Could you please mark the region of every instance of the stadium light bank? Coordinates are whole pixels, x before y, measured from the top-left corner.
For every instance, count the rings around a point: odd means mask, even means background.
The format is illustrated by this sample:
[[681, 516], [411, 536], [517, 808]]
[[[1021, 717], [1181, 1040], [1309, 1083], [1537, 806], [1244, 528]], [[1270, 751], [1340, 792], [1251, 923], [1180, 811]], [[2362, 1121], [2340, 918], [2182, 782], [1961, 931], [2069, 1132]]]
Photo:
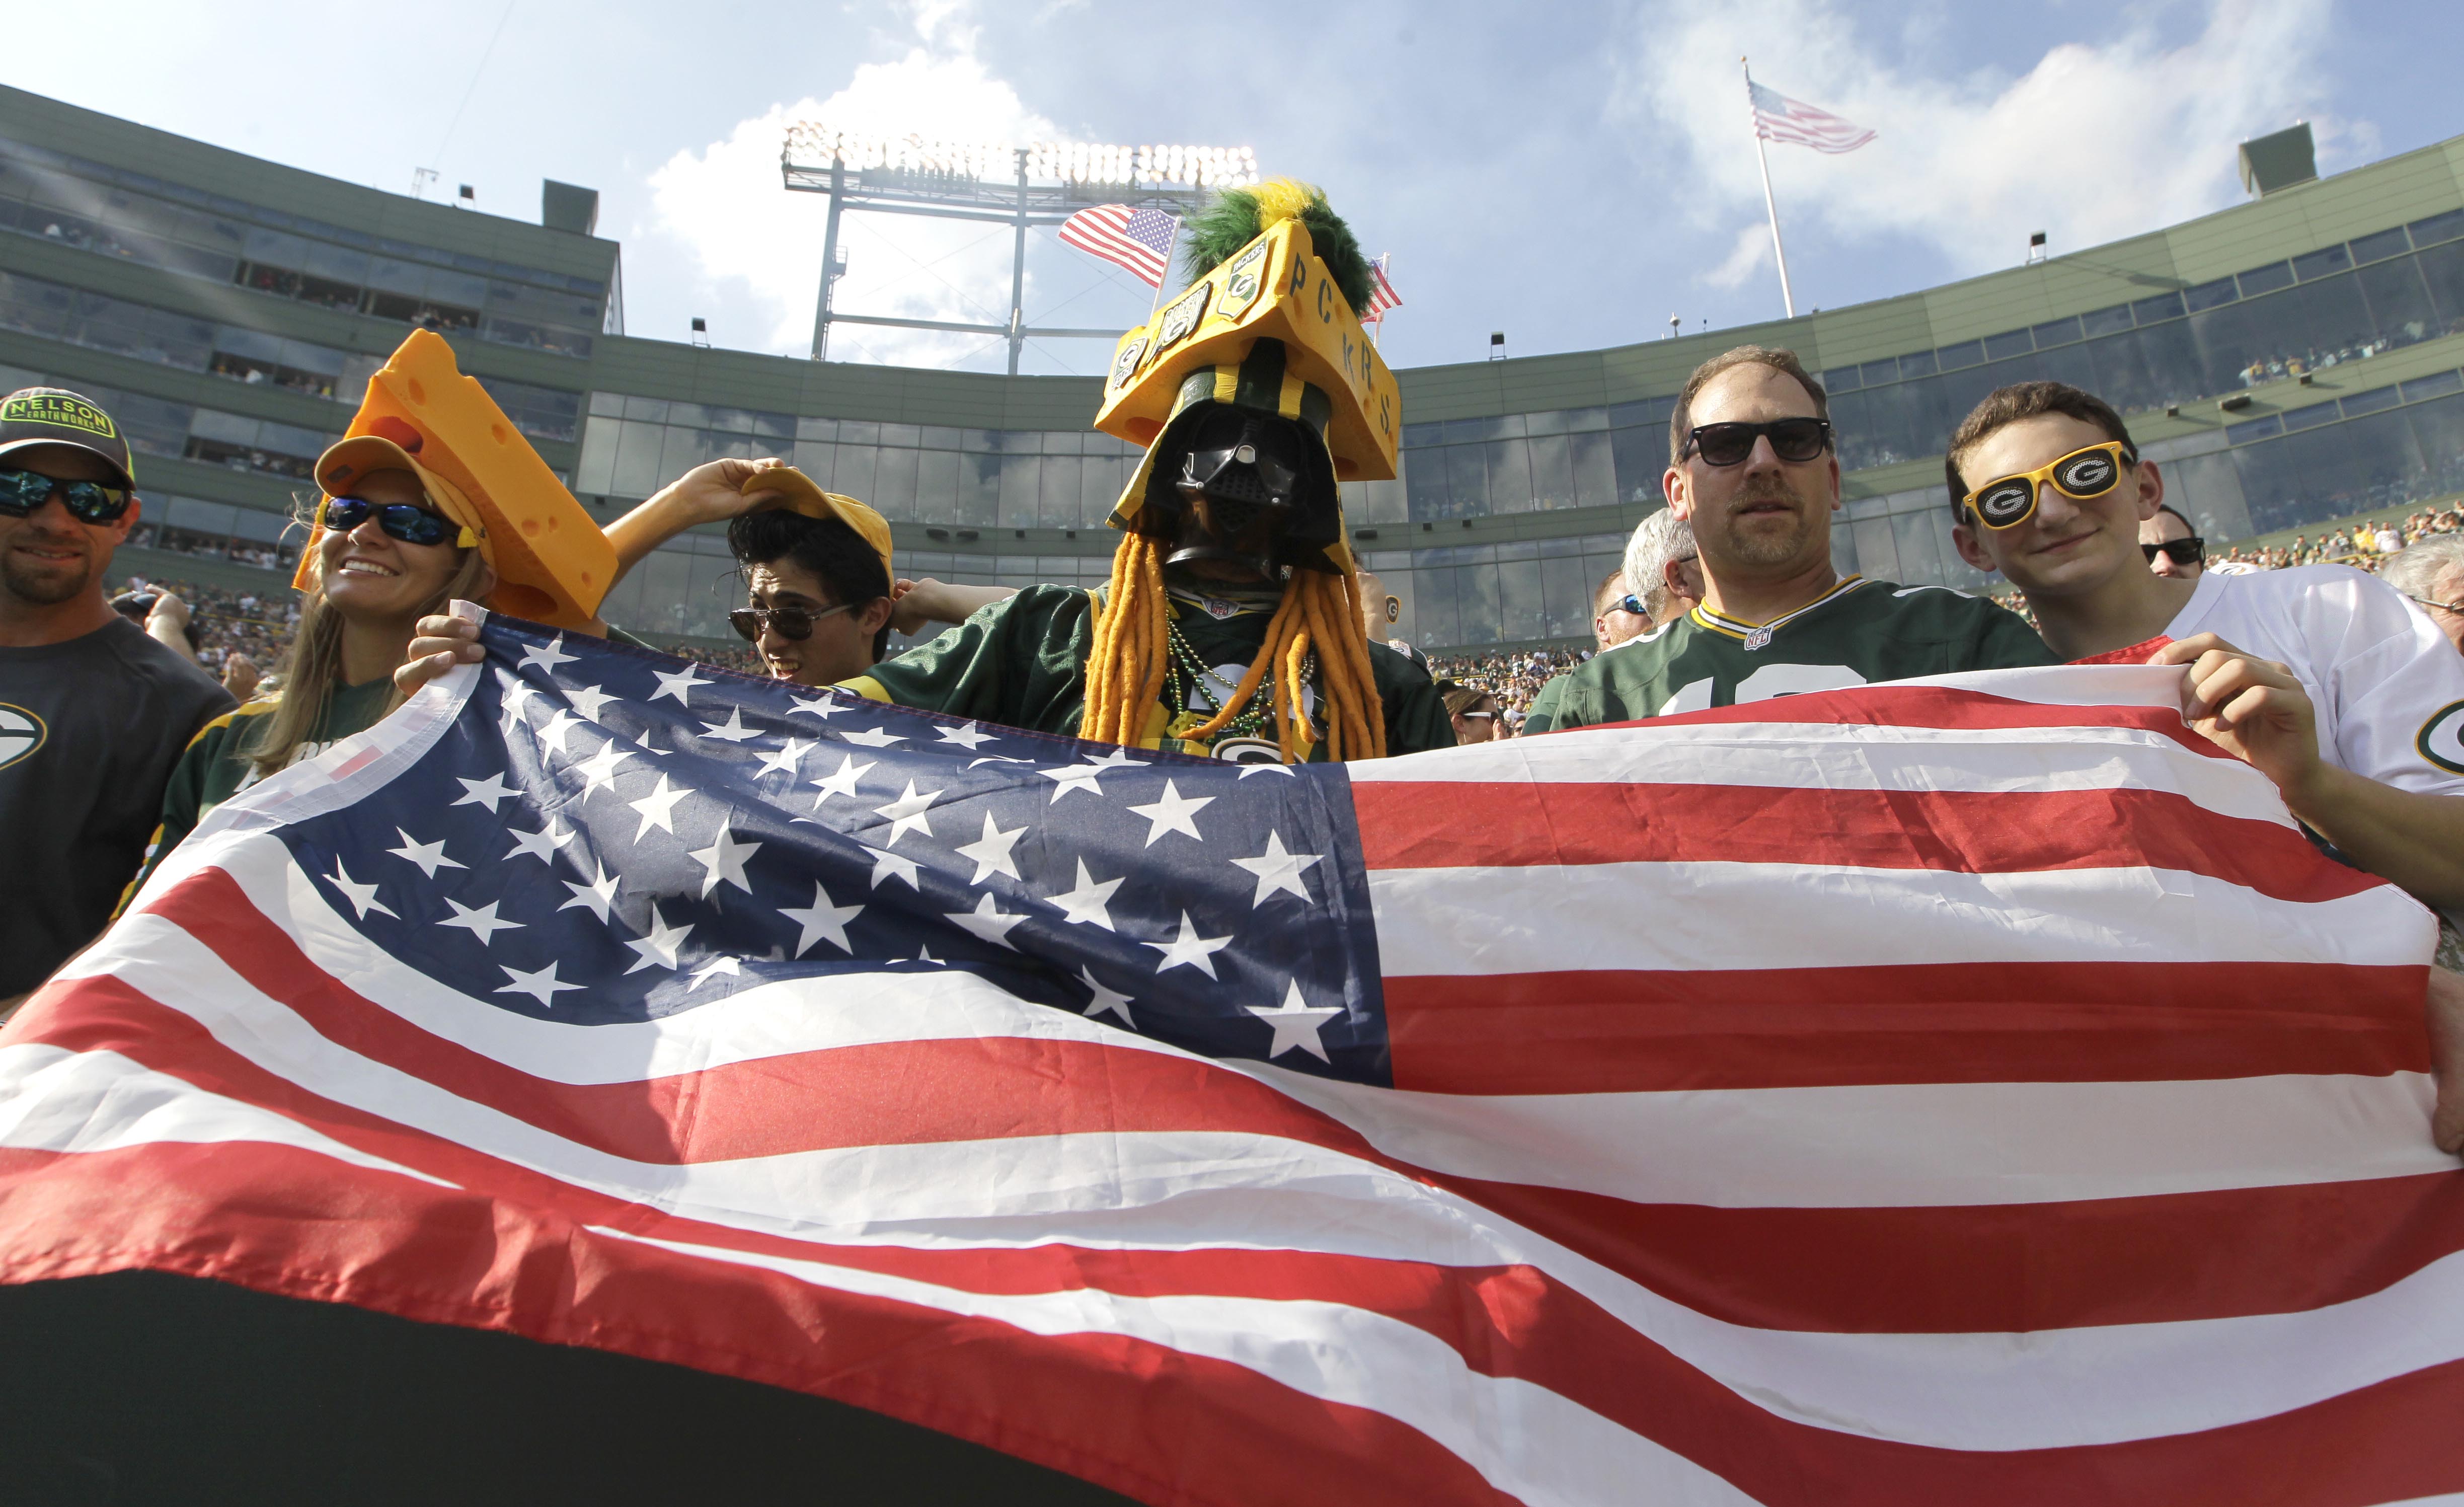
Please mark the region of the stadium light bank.
[[[1159, 209], [1184, 217], [1219, 189], [1257, 183], [1255, 153], [1248, 147], [1031, 143], [1026, 144], [932, 141], [915, 136], [887, 137], [843, 131], [822, 122], [798, 122], [787, 129], [781, 158], [783, 187], [792, 191], [819, 192], [830, 198], [811, 357], [825, 360], [829, 325], [839, 322], [999, 336], [1008, 341], [1008, 373], [1016, 375], [1027, 338], [1117, 339], [1119, 330], [1026, 326], [1022, 306], [1026, 230], [1056, 225], [1087, 207], [1113, 203]], [[1008, 323], [972, 323], [839, 313], [833, 309], [833, 284], [845, 269], [838, 248], [841, 214], [847, 210], [1010, 224], [1015, 228]]]

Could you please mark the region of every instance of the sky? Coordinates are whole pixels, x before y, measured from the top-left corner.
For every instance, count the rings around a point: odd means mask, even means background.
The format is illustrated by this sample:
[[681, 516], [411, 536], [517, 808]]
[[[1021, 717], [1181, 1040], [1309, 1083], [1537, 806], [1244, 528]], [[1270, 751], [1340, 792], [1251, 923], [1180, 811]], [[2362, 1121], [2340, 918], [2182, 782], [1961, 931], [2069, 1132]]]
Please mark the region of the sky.
[[[2059, 255], [2241, 203], [2233, 148], [2241, 140], [2307, 120], [2327, 174], [2464, 133], [2452, 59], [2464, 54], [2464, 8], [2378, 0], [2044, 0], [2023, 7], [1925, 0], [1722, 0], [1716, 4], [1248, 3], [1223, 10], [1092, 0], [868, 0], [831, 5], [427, 0], [416, 33], [384, 8], [258, 0], [239, 21], [217, 6], [81, 0], [79, 27], [33, 29], [0, 51], [0, 82], [316, 172], [405, 193], [421, 166], [473, 188], [479, 211], [536, 221], [543, 177], [599, 188], [601, 234], [623, 241], [627, 333], [680, 342], [699, 316], [716, 345], [788, 355], [809, 352], [825, 202], [781, 188], [777, 155], [790, 122], [945, 140], [1249, 145], [1265, 170], [1319, 184], [1372, 254], [1386, 254], [1403, 301], [1381, 338], [1390, 364], [1403, 367], [1482, 360], [1496, 330], [1512, 356], [1594, 348], [1768, 320], [1782, 308], [1738, 59], [1749, 55], [1756, 81], [1877, 130], [1873, 144], [1842, 156], [1775, 144], [1769, 165], [1799, 311], [1889, 297], [2020, 262], [2035, 230]], [[999, 227], [856, 213], [845, 220], [840, 311], [992, 323], [1006, 321], [1010, 232]], [[1115, 328], [1144, 320], [1154, 292], [1129, 274], [1030, 232], [1024, 303], [1029, 324]], [[843, 325], [832, 336], [833, 360], [998, 371], [1007, 357], [1000, 340]], [[1032, 341], [1022, 370], [1091, 374], [1105, 366], [1108, 341]]]

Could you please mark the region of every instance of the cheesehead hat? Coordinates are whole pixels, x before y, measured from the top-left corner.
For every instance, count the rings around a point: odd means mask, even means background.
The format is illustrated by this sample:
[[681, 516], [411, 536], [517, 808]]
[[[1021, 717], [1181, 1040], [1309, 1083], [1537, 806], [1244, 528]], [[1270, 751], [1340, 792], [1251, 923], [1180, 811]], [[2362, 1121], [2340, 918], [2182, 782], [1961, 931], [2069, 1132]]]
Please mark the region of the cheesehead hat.
[[[1117, 345], [1095, 428], [1148, 450], [1109, 521], [1114, 528], [1138, 529], [1153, 487], [1173, 487], [1178, 478], [1155, 475], [1156, 455], [1172, 452], [1178, 427], [1210, 402], [1253, 408], [1301, 421], [1320, 440], [1329, 482], [1393, 478], [1402, 412], [1397, 382], [1356, 319], [1354, 297], [1366, 299], [1366, 259], [1318, 190], [1287, 180], [1272, 180], [1252, 189], [1232, 189], [1191, 230], [1195, 281], [1149, 322], [1124, 334]], [[1339, 531], [1325, 552], [1328, 567], [1339, 568], [1350, 557]]]
[[[460, 373], [450, 345], [433, 331], [413, 331], [371, 381], [345, 438], [319, 457], [316, 476], [327, 498], [373, 469], [411, 470], [440, 510], [459, 524], [495, 570], [498, 583], [483, 606], [558, 628], [579, 629], [591, 621], [615, 574], [615, 551], [597, 525], [478, 383]], [[318, 538], [313, 533], [294, 585], [310, 586]]]

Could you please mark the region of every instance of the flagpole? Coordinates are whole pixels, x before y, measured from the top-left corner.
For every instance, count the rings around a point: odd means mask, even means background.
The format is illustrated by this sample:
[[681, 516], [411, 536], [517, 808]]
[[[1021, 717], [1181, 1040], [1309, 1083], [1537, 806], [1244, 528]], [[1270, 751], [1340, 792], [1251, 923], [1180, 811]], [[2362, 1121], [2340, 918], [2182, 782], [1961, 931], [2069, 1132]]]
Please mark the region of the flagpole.
[[1153, 321], [1159, 305], [1162, 289], [1171, 273], [1174, 255], [1177, 251], [1178, 232], [1182, 222], [1177, 215], [1173, 220], [1173, 229], [1169, 236], [1163, 270], [1155, 285], [1155, 291], [1151, 302], [1149, 323]]
[[[1784, 302], [1788, 317], [1794, 318], [1793, 302], [1772, 189], [1768, 168], [1767, 146], [1758, 122], [1754, 133], [1758, 159], [1778, 271], [1782, 282]], [[1741, 55], [1740, 61], [1749, 90], [1749, 121], [1752, 110], [1750, 70], [1747, 57]]]

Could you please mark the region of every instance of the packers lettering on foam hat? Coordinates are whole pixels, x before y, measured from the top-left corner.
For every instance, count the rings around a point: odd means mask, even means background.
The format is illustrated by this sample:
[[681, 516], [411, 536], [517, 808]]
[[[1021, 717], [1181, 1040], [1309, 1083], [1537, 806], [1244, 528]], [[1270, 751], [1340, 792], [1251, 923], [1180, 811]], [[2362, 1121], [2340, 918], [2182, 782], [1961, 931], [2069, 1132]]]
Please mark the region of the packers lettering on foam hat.
[[106, 411], [87, 398], [67, 389], [37, 387], [19, 389], [0, 398], [0, 457], [41, 445], [61, 445], [84, 451], [110, 465], [120, 485], [135, 488], [131, 452], [126, 440]]
[[834, 519], [847, 524], [878, 553], [887, 575], [894, 582], [896, 575], [891, 565], [892, 543], [890, 526], [880, 513], [853, 497], [827, 492], [792, 466], [771, 466], [757, 470], [741, 486], [742, 493], [776, 492], [781, 496], [755, 505], [754, 512], [781, 508], [813, 519]]

